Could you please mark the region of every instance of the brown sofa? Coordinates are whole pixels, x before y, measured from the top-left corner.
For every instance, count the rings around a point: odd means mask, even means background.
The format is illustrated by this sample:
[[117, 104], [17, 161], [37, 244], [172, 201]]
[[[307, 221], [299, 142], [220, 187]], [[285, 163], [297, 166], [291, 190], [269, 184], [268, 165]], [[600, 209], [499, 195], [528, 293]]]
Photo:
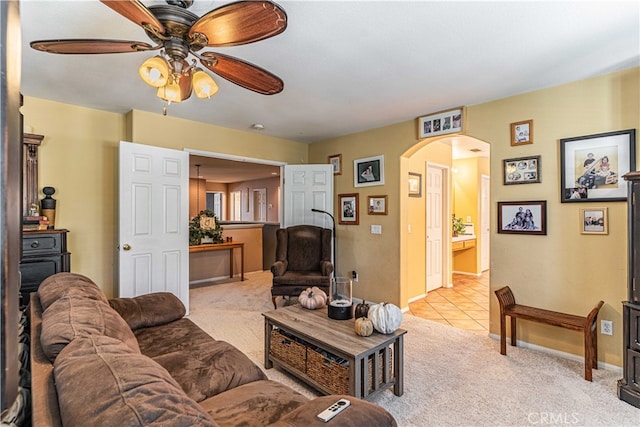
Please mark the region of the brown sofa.
[[183, 304], [170, 293], [149, 294], [134, 298], [107, 299], [97, 285], [85, 276], [72, 273], [60, 273], [46, 279], [31, 297], [30, 317], [31, 325], [32, 426], [141, 426], [152, 425], [175, 426], [259, 426], [264, 425], [301, 426], [325, 425], [315, 416], [343, 396], [352, 401], [351, 407], [330, 422], [334, 426], [396, 426], [395, 420], [387, 411], [377, 405], [348, 396], [331, 395], [310, 400], [285, 385], [268, 379], [259, 367], [229, 343], [213, 339], [186, 317]]

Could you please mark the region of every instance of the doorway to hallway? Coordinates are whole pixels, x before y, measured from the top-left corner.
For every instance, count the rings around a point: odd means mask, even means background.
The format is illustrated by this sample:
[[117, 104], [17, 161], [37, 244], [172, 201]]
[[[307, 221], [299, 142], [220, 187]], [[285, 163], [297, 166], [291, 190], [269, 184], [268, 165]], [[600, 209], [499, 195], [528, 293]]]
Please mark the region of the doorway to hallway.
[[487, 334], [489, 330], [489, 285], [490, 271], [486, 270], [479, 276], [453, 273], [453, 287], [447, 288], [440, 288], [428, 293], [426, 297], [410, 303], [409, 308], [411, 314], [422, 318], [478, 333]]

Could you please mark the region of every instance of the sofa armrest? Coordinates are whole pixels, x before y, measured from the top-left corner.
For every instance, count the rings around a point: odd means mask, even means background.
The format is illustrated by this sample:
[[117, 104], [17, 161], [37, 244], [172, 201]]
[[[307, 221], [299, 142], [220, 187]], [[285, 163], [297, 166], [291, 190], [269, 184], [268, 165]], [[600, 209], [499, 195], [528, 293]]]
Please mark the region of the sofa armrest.
[[325, 276], [330, 276], [334, 270], [333, 265], [330, 261], [322, 261], [320, 267], [321, 267], [322, 275]]
[[285, 260], [279, 260], [281, 261], [276, 261], [271, 267], [271, 272], [272, 272], [274, 276], [282, 276], [287, 270], [288, 262]]
[[276, 422], [271, 426], [284, 427], [294, 427], [303, 426], [307, 427], [322, 426], [327, 425], [316, 416], [337, 401], [342, 398], [348, 399], [351, 403], [349, 407], [330, 421], [332, 427], [347, 427], [356, 426], [379, 427], [396, 427], [397, 423], [393, 416], [383, 408], [372, 403], [351, 396], [341, 395], [330, 395], [319, 397], [305, 403], [293, 410]]
[[186, 313], [186, 309], [182, 303], [176, 296], [169, 292], [159, 292], [139, 296], [131, 298], [115, 298], [109, 299], [109, 304], [127, 323], [132, 330], [149, 327], [162, 325], [182, 318]]

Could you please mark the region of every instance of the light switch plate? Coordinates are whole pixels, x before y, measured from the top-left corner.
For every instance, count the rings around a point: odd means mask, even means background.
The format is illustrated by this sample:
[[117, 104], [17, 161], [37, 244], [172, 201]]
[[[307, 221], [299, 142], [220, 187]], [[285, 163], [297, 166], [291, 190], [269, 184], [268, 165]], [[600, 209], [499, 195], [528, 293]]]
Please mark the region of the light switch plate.
[[380, 225], [371, 225], [371, 234], [382, 234], [382, 226]]

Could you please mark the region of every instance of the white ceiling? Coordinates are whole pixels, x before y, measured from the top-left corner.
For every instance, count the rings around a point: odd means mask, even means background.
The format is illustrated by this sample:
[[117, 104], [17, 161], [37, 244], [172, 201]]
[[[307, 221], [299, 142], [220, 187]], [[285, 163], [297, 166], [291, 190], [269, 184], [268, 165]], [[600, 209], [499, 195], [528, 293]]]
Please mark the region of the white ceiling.
[[[363, 1], [280, 1], [288, 16], [288, 29], [278, 36], [248, 45], [209, 50], [231, 55], [261, 66], [284, 79], [285, 91], [273, 96], [259, 95], [214, 76], [221, 89], [211, 100], [193, 98], [169, 107], [168, 115], [251, 132], [253, 122], [265, 125], [261, 133], [302, 142], [312, 142], [395, 123], [458, 106], [468, 106], [640, 65], [640, 1], [503, 2]], [[119, 113], [135, 109], [161, 114], [163, 103], [138, 76], [137, 67], [156, 52], [103, 55], [56, 55], [35, 51], [28, 46], [32, 40], [67, 38], [107, 38], [150, 42], [143, 30], [96, 0], [21, 1], [23, 39], [22, 94]], [[196, 0], [190, 10], [199, 16], [229, 1]], [[142, 0], [145, 5], [165, 2]]]

